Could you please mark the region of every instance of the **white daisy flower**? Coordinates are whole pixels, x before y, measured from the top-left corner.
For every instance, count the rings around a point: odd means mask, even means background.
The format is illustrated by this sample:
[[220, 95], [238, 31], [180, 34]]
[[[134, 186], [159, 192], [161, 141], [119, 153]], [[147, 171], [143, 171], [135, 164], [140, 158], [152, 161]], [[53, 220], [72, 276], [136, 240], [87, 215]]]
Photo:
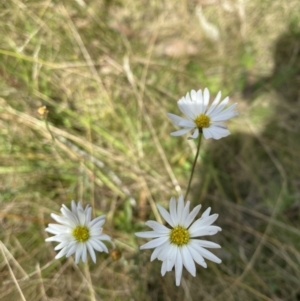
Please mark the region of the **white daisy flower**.
[[235, 109], [238, 103], [229, 106], [226, 110], [225, 107], [230, 99], [227, 97], [219, 104], [221, 97], [221, 92], [219, 92], [213, 102], [209, 107], [209, 101], [210, 95], [209, 90], [205, 87], [203, 94], [201, 89], [197, 91], [193, 90], [184, 97], [181, 98], [178, 102], [178, 106], [180, 110], [188, 119], [185, 119], [179, 116], [169, 113], [166, 114], [176, 126], [183, 127], [183, 129], [171, 133], [172, 136], [180, 136], [192, 131], [193, 132], [189, 139], [194, 139], [198, 137], [199, 133], [203, 132], [204, 137], [207, 139], [212, 138], [217, 140], [230, 134], [229, 131], [223, 122], [239, 114]]
[[110, 237], [107, 235], [102, 233], [102, 227], [105, 222], [105, 214], [92, 220], [91, 218], [92, 209], [88, 204], [84, 210], [80, 201], [77, 204], [72, 200], [71, 211], [63, 204], [61, 210], [63, 217], [52, 213], [51, 216], [54, 220], [61, 224], [49, 224], [45, 230], [50, 233], [55, 234], [55, 235], [46, 239], [46, 241], [55, 241], [60, 243], [55, 248], [55, 250], [60, 250], [58, 254], [54, 257], [57, 259], [64, 256], [68, 257], [75, 253], [75, 262], [78, 263], [80, 259], [85, 263], [87, 259], [87, 251], [88, 251], [94, 263], [96, 262], [96, 256], [94, 250], [108, 253], [108, 249], [102, 241], [105, 240], [109, 241]]
[[162, 261], [161, 273], [163, 277], [167, 271], [171, 271], [175, 264], [175, 271], [176, 285], [179, 286], [181, 280], [183, 265], [195, 278], [196, 274], [196, 269], [195, 262], [205, 268], [208, 267], [204, 258], [220, 264], [221, 260], [205, 248], [220, 248], [219, 244], [205, 240], [196, 239], [197, 237], [215, 235], [222, 228], [212, 225], [218, 217], [218, 214], [209, 215], [211, 208], [207, 209], [200, 218], [193, 222], [201, 207], [201, 205], [196, 206], [190, 213], [189, 210], [190, 203], [188, 200], [184, 206], [184, 200], [182, 195], [179, 195], [177, 206], [175, 197], [171, 198], [169, 206], [170, 213], [165, 209], [157, 204], [158, 209], [165, 220], [171, 227], [171, 229], [155, 221], [147, 221], [146, 225], [153, 229], [153, 231], [135, 233], [136, 236], [146, 238], [153, 238], [155, 239], [141, 246], [140, 249], [154, 249], [150, 260], [158, 259]]

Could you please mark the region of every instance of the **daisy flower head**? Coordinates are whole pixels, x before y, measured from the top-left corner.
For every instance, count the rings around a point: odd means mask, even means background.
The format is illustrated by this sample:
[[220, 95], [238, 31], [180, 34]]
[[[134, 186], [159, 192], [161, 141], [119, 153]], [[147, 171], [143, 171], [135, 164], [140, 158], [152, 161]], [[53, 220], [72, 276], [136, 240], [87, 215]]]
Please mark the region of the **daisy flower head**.
[[108, 250], [106, 246], [102, 241], [109, 241], [110, 237], [107, 235], [102, 233], [102, 227], [105, 222], [105, 215], [100, 216], [92, 220], [91, 218], [92, 208], [88, 205], [83, 209], [81, 202], [76, 203], [74, 200], [72, 202], [70, 211], [65, 205], [62, 205], [61, 210], [63, 217], [52, 213], [51, 217], [60, 224], [49, 224], [45, 231], [55, 235], [46, 239], [47, 242], [51, 241], [60, 242], [55, 248], [55, 250], [60, 250], [55, 257], [57, 259], [64, 256], [68, 257], [75, 253], [75, 262], [78, 263], [80, 259], [85, 263], [87, 259], [87, 251], [88, 251], [94, 263], [96, 262], [96, 256], [94, 250], [108, 253]]
[[206, 87], [202, 93], [202, 90], [188, 92], [185, 97], [182, 97], [178, 102], [178, 106], [180, 110], [187, 118], [187, 120], [179, 116], [169, 113], [167, 115], [175, 125], [184, 128], [171, 133], [172, 136], [180, 136], [192, 131], [192, 135], [188, 139], [194, 139], [198, 137], [199, 133], [203, 133], [203, 136], [207, 139], [212, 138], [217, 140], [224, 137], [228, 136], [230, 133], [223, 121], [231, 119], [233, 117], [238, 115], [238, 113], [235, 109], [238, 103], [234, 104], [225, 109], [225, 107], [229, 101], [229, 97], [226, 97], [220, 104], [221, 92], [218, 93], [215, 99], [209, 107], [209, 101], [210, 95], [209, 91]]
[[205, 211], [200, 218], [195, 221], [194, 220], [201, 208], [201, 205], [196, 206], [190, 213], [190, 202], [188, 201], [184, 205], [184, 199], [181, 194], [176, 202], [175, 197], [171, 198], [169, 206], [170, 212], [159, 205], [157, 206], [160, 213], [170, 227], [167, 227], [155, 221], [147, 221], [146, 225], [153, 229], [153, 231], [141, 232], [135, 233], [136, 236], [144, 238], [155, 238], [139, 248], [142, 249], [154, 249], [150, 260], [152, 261], [156, 258], [162, 262], [161, 273], [163, 277], [166, 272], [171, 270], [175, 265], [175, 271], [176, 285], [179, 287], [182, 275], [183, 265], [195, 278], [196, 274], [196, 269], [195, 262], [205, 268], [207, 267], [205, 259], [221, 264], [221, 260], [205, 248], [220, 248], [220, 245], [210, 241], [197, 239], [202, 236], [210, 236], [216, 234], [222, 228], [212, 225], [218, 217], [218, 214], [210, 215], [210, 207]]

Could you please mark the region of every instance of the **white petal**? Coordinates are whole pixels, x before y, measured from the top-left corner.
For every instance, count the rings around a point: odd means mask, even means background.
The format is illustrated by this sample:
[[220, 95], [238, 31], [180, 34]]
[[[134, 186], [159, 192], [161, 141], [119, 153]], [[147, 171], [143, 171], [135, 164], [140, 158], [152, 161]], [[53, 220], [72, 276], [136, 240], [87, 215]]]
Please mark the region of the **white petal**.
[[184, 207], [181, 218], [180, 224], [184, 225], [183, 226], [185, 225], [185, 221], [186, 221], [189, 214], [189, 209], [190, 203], [191, 202], [187, 201]]
[[102, 234], [96, 237], [98, 239], [102, 241], [104, 240], [105, 241], [111, 241], [111, 237], [109, 235], [102, 233]]
[[[162, 246], [164, 246], [164, 250], [158, 254], [157, 258], [162, 261], [167, 260], [167, 259], [172, 261], [173, 259], [173, 265], [172, 262], [167, 263], [169, 264], [169, 270], [171, 270], [175, 262], [176, 254], [178, 248], [177, 246], [172, 244], [168, 241]], [[170, 265], [171, 263], [171, 267]]]
[[68, 247], [67, 249], [66, 247], [62, 249], [55, 257], [55, 259], [58, 259], [66, 255], [67, 251], [68, 251]]
[[87, 205], [84, 210], [84, 211], [87, 216], [88, 212], [90, 212], [92, 208], [91, 209], [90, 205]]
[[209, 128], [204, 128], [203, 130], [203, 134], [206, 140], [212, 138], [216, 140], [218, 140], [231, 134], [230, 133], [227, 129], [223, 127], [217, 126], [216, 127], [213, 123]]
[[223, 122], [232, 118], [238, 115], [237, 114], [234, 110], [233, 112], [219, 113], [221, 114], [216, 116], [212, 118], [211, 117], [211, 122]]
[[190, 102], [191, 104], [192, 100], [190, 96], [190, 94], [191, 93], [187, 92], [185, 97], [184, 100], [185, 102], [189, 104]]
[[204, 109], [205, 109], [203, 97], [202, 91], [201, 89], [197, 91], [197, 103], [196, 101], [197, 105], [197, 116], [203, 113], [204, 113]]
[[78, 247], [78, 243], [75, 241], [74, 241], [70, 243], [68, 247], [68, 252], [66, 253], [66, 257], [68, 257], [75, 253], [77, 251]]
[[70, 220], [67, 218], [63, 216], [59, 216], [53, 213], [51, 213], [51, 217], [56, 221], [61, 224], [68, 226], [74, 227], [74, 223], [70, 223]]
[[184, 223], [184, 227], [187, 228], [188, 228], [193, 221], [200, 210], [201, 209], [201, 205], [199, 205], [195, 207], [189, 214], [186, 219]]
[[161, 269], [161, 275], [164, 276], [167, 271], [167, 260], [165, 261], [163, 261]]
[[185, 246], [181, 248], [180, 249], [180, 250], [182, 258], [183, 264], [190, 274], [195, 277], [196, 275], [196, 267], [193, 259], [189, 251], [189, 248]]
[[86, 217], [85, 220], [85, 225], [88, 226], [89, 226], [89, 224], [91, 221], [92, 208], [88, 206], [87, 206], [84, 211]]
[[205, 87], [203, 94], [204, 112], [205, 112], [207, 107], [209, 103], [210, 94], [208, 89], [206, 88]]
[[59, 250], [69, 245], [70, 242], [68, 241], [64, 241], [62, 242], [55, 247], [54, 250]]
[[220, 259], [212, 253], [204, 248], [200, 247], [199, 246], [198, 252], [205, 258], [216, 263], [220, 263], [223, 261]]
[[48, 239], [45, 239], [46, 242], [53, 241], [60, 242], [67, 241], [71, 241], [75, 238], [69, 234], [65, 234], [63, 233], [61, 234], [47, 238]]
[[[230, 135], [230, 131], [228, 129], [221, 126], [212, 124], [212, 125], [209, 129], [210, 132], [212, 137], [213, 138], [217, 140], [227, 136]], [[205, 128], [203, 132], [205, 132], [206, 129]]]
[[189, 250], [194, 261], [198, 264], [205, 268], [207, 268], [207, 265], [202, 255], [197, 252], [198, 251], [194, 249], [192, 244], [189, 244]]
[[215, 99], [208, 110], [207, 110], [206, 114], [210, 116], [218, 105], [219, 102], [221, 98], [221, 91], [219, 91]]
[[96, 263], [96, 257], [94, 249], [91, 243], [89, 242], [88, 241], [86, 245], [88, 250], [88, 251], [94, 263]]
[[193, 241], [193, 244], [196, 244], [202, 247], [207, 248], [221, 248], [221, 246], [220, 245], [210, 241], [204, 240], [192, 239], [189, 241]]
[[192, 120], [197, 116], [193, 110], [193, 107], [191, 101], [188, 100], [186, 101], [179, 100], [178, 102], [178, 106], [181, 112], [187, 117]]
[[89, 221], [88, 227], [91, 229], [98, 228], [102, 228], [103, 224], [104, 226], [106, 216], [104, 215], [101, 216], [94, 219], [90, 222]]
[[192, 130], [191, 128], [186, 128], [184, 129], [183, 129], [173, 132], [170, 133], [171, 136], [180, 136], [185, 134]]
[[196, 139], [199, 135], [199, 130], [200, 129], [196, 128], [193, 133], [189, 138], [188, 136], [189, 141], [191, 139]]
[[[78, 264], [82, 254], [83, 250], [83, 245], [82, 243], [78, 243], [77, 246], [75, 256], [75, 263]], [[68, 257], [68, 253], [66, 256]]]
[[160, 237], [158, 238], [153, 240], [141, 246], [140, 249], [148, 249], [155, 248], [161, 245], [167, 241], [168, 241], [169, 238], [167, 237]]
[[73, 212], [68, 209], [66, 205], [62, 204], [61, 210], [60, 210], [64, 216], [69, 217], [68, 214], [75, 215], [76, 215], [77, 211], [73, 213]]
[[95, 227], [94, 225], [94, 227], [90, 229], [90, 236], [97, 236], [101, 235], [102, 232], [102, 228], [98, 227]]
[[180, 126], [179, 125], [179, 123], [187, 120], [181, 117], [171, 113], [168, 113], [166, 114], [168, 118], [170, 118], [174, 125]]
[[219, 227], [217, 226], [209, 226], [207, 227], [206, 227], [198, 231], [197, 232], [197, 236], [195, 237], [205, 236], [209, 236], [214, 235], [218, 232], [223, 230]]
[[72, 199], [71, 206], [71, 211], [75, 214], [77, 214], [77, 206], [75, 201], [73, 200]]
[[177, 248], [172, 248], [168, 249], [167, 257], [166, 255], [163, 260], [164, 261], [166, 261], [167, 265], [166, 269], [168, 270], [166, 271], [171, 271], [176, 261], [176, 258]]
[[157, 203], [157, 207], [160, 213], [165, 220], [170, 226], [174, 227], [176, 225], [174, 225], [170, 215], [168, 211], [164, 208], [158, 204]]
[[145, 232], [139, 232], [135, 233], [136, 236], [144, 238], [155, 238], [163, 236], [155, 231], [147, 231]]
[[81, 202], [79, 201], [77, 205], [77, 211], [80, 210], [84, 211], [83, 210], [83, 207]]
[[201, 218], [203, 218], [209, 216], [209, 215], [211, 211], [211, 207], [208, 207], [202, 214]]
[[177, 250], [175, 266], [175, 271], [176, 285], [179, 286], [180, 284], [182, 273], [183, 265], [182, 258], [181, 254], [179, 250]]
[[82, 250], [82, 254], [81, 258], [83, 262], [86, 262], [87, 260], [87, 244], [85, 243], [82, 244], [83, 249]]
[[81, 209], [79, 209], [77, 213], [78, 213], [79, 224], [81, 225], [85, 225], [86, 217], [83, 210]]
[[104, 225], [105, 221], [105, 219], [99, 219], [101, 220], [96, 220], [94, 223], [94, 220], [92, 221], [88, 224], [88, 229], [89, 227], [91, 231], [95, 230], [94, 231], [100, 230], [101, 233], [102, 231], [102, 226]]
[[76, 215], [71, 212], [65, 205], [62, 205], [61, 211], [64, 216], [69, 220], [69, 224], [73, 227], [77, 227], [75, 226], [79, 224], [79, 221]]
[[171, 220], [172, 218], [173, 225], [177, 226], [178, 224], [177, 210], [176, 205], [176, 201], [175, 197], [172, 197], [169, 203], [169, 208], [170, 214]]
[[179, 225], [181, 225], [183, 211], [184, 209], [184, 200], [183, 195], [180, 195], [178, 199], [177, 210], [177, 220]]
[[209, 226], [218, 218], [218, 214], [214, 214], [212, 215], [207, 217], [201, 218], [195, 221], [192, 225], [189, 230], [190, 234], [191, 237], [195, 237], [199, 236], [198, 233], [198, 231], [200, 231], [204, 228], [208, 227]]
[[46, 227], [45, 231], [51, 233], [51, 234], [55, 234], [68, 233], [68, 231], [70, 228], [64, 225], [53, 224], [49, 224], [47, 228]]
[[238, 113], [235, 111], [234, 110], [237, 105], [237, 103], [235, 103], [225, 110], [222, 111], [217, 114], [212, 114], [212, 116], [210, 116], [212, 121], [224, 121], [236, 116], [237, 116]]
[[[157, 258], [159, 257], [160, 253], [164, 253], [168, 250], [168, 246], [171, 244], [167, 241], [167, 242], [154, 249], [153, 253], [151, 255], [150, 261], [152, 261]], [[159, 260], [164, 260], [162, 259], [161, 259]]]
[[98, 240], [90, 239], [89, 242], [95, 250], [96, 250], [100, 252], [104, 252], [108, 253], [108, 250], [106, 246], [102, 241]]
[[197, 101], [197, 92], [195, 90], [191, 90], [191, 93], [190, 91], [192, 101], [198, 102]]
[[225, 107], [229, 101], [229, 97], [226, 97], [217, 107], [210, 115], [211, 118], [213, 118], [213, 117], [218, 115], [222, 110], [224, 110]]
[[148, 221], [144, 224], [146, 225], [153, 229], [156, 232], [160, 234], [168, 234], [170, 231], [170, 229], [163, 225], [155, 221]]
[[212, 136], [210, 128], [203, 128], [203, 135], [205, 139], [209, 139], [213, 137]]
[[194, 121], [190, 120], [185, 120], [185, 119], [181, 121], [180, 121], [178, 125], [178, 126], [185, 127], [191, 129], [195, 128], [197, 126]]
[[90, 235], [93, 236], [98, 236], [103, 234], [102, 232], [103, 228], [95, 226], [94, 225], [91, 229], [90, 227]]
[[203, 113], [202, 110], [203, 106], [202, 93], [199, 99], [196, 91], [194, 90], [192, 90], [191, 93], [192, 101], [191, 103], [192, 107], [191, 107], [193, 112], [194, 118], [199, 115]]
[[56, 239], [57, 236], [51, 236], [53, 237], [49, 237], [44, 240], [47, 242], [56, 241], [61, 242], [61, 240], [57, 240], [57, 237]]

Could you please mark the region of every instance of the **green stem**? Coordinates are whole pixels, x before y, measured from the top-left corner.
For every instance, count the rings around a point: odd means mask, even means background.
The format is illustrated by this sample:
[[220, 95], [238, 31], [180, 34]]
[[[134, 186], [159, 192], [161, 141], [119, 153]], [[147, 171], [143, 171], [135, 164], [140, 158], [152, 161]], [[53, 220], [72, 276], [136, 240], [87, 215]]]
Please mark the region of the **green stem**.
[[189, 181], [187, 190], [185, 196], [184, 200], [186, 200], [189, 192], [193, 176], [195, 168], [199, 153], [200, 149], [201, 141], [202, 137], [202, 133], [200, 133], [199, 136], [198, 144], [197, 146], [197, 150], [193, 164], [191, 173]]

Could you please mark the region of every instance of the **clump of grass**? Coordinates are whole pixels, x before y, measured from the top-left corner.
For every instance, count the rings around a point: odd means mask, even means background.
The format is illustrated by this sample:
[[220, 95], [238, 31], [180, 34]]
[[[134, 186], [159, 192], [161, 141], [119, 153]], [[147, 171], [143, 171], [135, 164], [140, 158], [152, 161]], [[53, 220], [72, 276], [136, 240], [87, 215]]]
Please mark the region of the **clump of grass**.
[[[0, 31], [2, 38], [0, 53], [0, 151], [1, 155], [0, 182], [0, 250], [1, 300], [194, 300], [298, 300], [300, 295], [299, 284], [299, 154], [299, 96], [296, 79], [299, 74], [299, 20], [295, 12], [300, 9], [298, 1], [237, 1], [223, 6], [215, 4], [201, 7], [206, 20], [219, 31], [219, 38], [213, 42], [202, 27], [195, 13], [195, 3], [158, 1], [76, 1], [61, 3], [50, 1], [23, 1], [15, 0], [0, 4], [1, 12]], [[221, 90], [239, 103], [240, 118], [230, 124], [232, 135], [222, 141], [206, 142], [201, 151], [201, 164], [192, 188], [192, 202], [214, 207], [212, 211], [221, 213], [217, 224], [224, 230], [215, 239], [223, 246], [217, 255], [224, 261], [220, 266], [209, 265], [207, 270], [198, 268], [196, 280], [185, 273], [182, 288], [174, 289], [173, 275], [160, 276], [160, 263], [150, 264], [148, 253], [140, 254], [134, 232], [143, 229], [143, 222], [149, 218], [159, 218], [154, 202], [165, 205], [171, 196], [185, 190], [195, 147], [194, 143], [168, 137], [172, 128], [164, 113], [176, 110], [176, 101], [188, 91], [207, 86], [215, 93]], [[99, 254], [96, 265], [75, 265], [72, 259], [54, 260], [53, 246], [45, 243], [45, 225], [51, 222], [50, 213], [59, 211], [61, 204], [69, 204], [72, 198], [93, 205], [95, 214], [107, 214], [107, 233], [115, 238], [114, 243], [123, 255], [117, 262], [105, 254]], [[41, 116], [37, 110], [45, 105], [49, 113]]]

